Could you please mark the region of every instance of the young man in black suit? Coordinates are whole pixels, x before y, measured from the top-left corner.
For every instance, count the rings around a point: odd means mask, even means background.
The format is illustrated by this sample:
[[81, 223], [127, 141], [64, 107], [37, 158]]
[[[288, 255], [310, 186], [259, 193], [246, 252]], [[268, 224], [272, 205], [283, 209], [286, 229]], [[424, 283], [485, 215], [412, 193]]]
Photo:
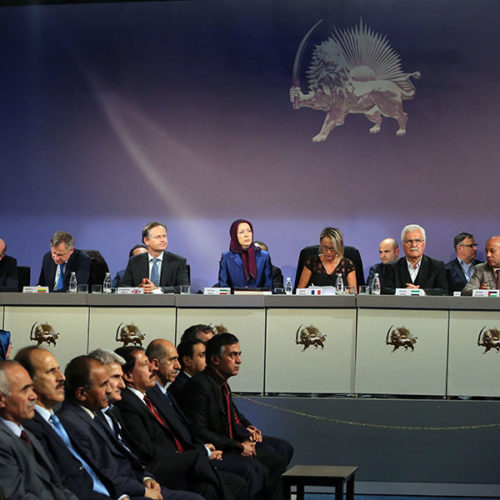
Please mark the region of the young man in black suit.
[[245, 418], [233, 402], [230, 389], [227, 382], [230, 377], [237, 375], [242, 362], [239, 341], [235, 335], [224, 333], [215, 336], [207, 344], [206, 357], [208, 366], [204, 371], [194, 376], [186, 385], [183, 392], [182, 403], [183, 408], [191, 422], [194, 435], [204, 442], [210, 442], [226, 453], [258, 460], [267, 468], [268, 476], [266, 498], [281, 499], [281, 475], [286, 469], [293, 454], [293, 447], [285, 440], [268, 436], [263, 436], [261, 431]]

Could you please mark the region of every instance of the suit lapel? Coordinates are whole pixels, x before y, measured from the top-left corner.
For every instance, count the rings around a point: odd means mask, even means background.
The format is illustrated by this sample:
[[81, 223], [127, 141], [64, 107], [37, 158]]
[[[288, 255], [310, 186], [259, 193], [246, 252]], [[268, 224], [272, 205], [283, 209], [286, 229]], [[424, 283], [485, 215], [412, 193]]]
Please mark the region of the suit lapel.
[[415, 280], [414, 284], [417, 285], [423, 286], [429, 273], [430, 263], [426, 257], [425, 254], [422, 258], [419, 271]]

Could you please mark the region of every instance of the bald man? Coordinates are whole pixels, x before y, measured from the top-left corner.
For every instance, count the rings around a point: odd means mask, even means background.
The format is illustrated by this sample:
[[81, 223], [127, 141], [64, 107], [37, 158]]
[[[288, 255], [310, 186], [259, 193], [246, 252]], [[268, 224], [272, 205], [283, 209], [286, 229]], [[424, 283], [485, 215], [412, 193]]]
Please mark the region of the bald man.
[[398, 259], [399, 255], [399, 247], [397, 241], [393, 238], [386, 238], [380, 242], [379, 247], [379, 255], [381, 262], [370, 267], [367, 282], [368, 285], [371, 286], [375, 273], [378, 273], [382, 286], [382, 282], [384, 271], [384, 265], [394, 262]]
[[18, 284], [17, 261], [15, 258], [6, 255], [7, 246], [4, 240], [0, 238], [0, 292], [18, 292]]
[[463, 289], [461, 294], [471, 296], [474, 289], [500, 289], [500, 236], [493, 236], [487, 240], [485, 249], [486, 263], [478, 264], [474, 267], [474, 272], [468, 284]]

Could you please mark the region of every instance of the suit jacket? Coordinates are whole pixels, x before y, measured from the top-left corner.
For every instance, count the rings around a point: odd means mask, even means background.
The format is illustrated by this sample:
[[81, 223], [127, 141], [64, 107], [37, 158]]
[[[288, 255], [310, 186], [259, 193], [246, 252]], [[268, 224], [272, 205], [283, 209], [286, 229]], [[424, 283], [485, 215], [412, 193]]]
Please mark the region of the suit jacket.
[[[240, 442], [248, 439], [249, 433], [245, 428], [252, 424], [237, 410], [231, 398], [231, 419], [234, 438], [229, 437], [229, 428], [226, 402], [221, 391], [221, 385], [218, 375], [208, 366], [204, 371], [192, 377], [185, 387], [182, 396], [181, 405], [191, 423], [194, 435], [203, 442], [213, 444], [220, 450], [240, 453], [242, 449]], [[236, 424], [235, 415], [237, 415], [241, 425]]]
[[98, 421], [98, 417], [92, 419], [84, 409], [70, 401], [65, 401], [61, 408], [57, 413], [64, 426], [74, 441], [78, 441], [84, 459], [90, 463], [96, 463], [102, 475], [107, 477], [112, 484], [117, 496], [127, 494], [132, 497], [143, 497], [145, 492], [143, 481], [145, 475], [152, 476], [146, 472], [137, 457], [126, 449], [113, 434], [107, 425]]
[[[448, 295], [448, 287], [444, 265], [442, 261], [424, 255], [422, 258], [420, 268], [414, 283], [424, 290], [427, 295]], [[396, 288], [405, 288], [407, 283], [411, 283], [411, 280], [407, 265], [406, 257], [402, 257], [397, 261], [387, 266], [382, 289], [382, 294], [394, 294]]]
[[[162, 266], [160, 276], [160, 286], [164, 292], [179, 292], [178, 287], [182, 285], [190, 285], [186, 259], [170, 252], [163, 251]], [[149, 253], [143, 253], [132, 257], [129, 261], [124, 275], [120, 282], [120, 286], [125, 287], [135, 287], [142, 283], [144, 278], [149, 278]]]
[[[153, 414], [139, 398], [128, 389], [124, 389], [122, 393], [122, 400], [115, 404], [119, 408], [127, 441], [145, 464], [166, 484], [174, 489], [193, 489], [197, 483], [209, 483], [218, 490], [222, 488], [219, 478], [209, 464], [206, 451], [200, 452], [186, 433], [177, 432], [177, 426], [170, 425], [171, 413], [167, 416], [164, 412], [165, 408], [163, 404], [158, 404], [158, 397], [153, 394], [153, 403], [168, 428], [163, 427]], [[183, 453], [178, 453], [173, 435], [181, 442], [184, 449]]]
[[168, 389], [168, 393], [177, 401], [181, 401], [184, 388], [186, 384], [191, 378], [182, 370], [178, 375], [173, 383], [169, 385]]
[[29, 430], [25, 430], [32, 444], [35, 454], [29, 449], [27, 445], [10, 430], [4, 423], [0, 420], [0, 498], [12, 500], [78, 500], [74, 494], [62, 486], [52, 465], [44, 450], [42, 445]]
[[273, 278], [271, 260], [268, 252], [261, 250], [256, 250], [255, 254], [256, 258], [257, 274], [256, 278], [250, 278], [248, 282], [245, 279], [242, 258], [240, 254], [231, 251], [223, 252], [219, 265], [219, 275], [218, 282], [220, 287], [243, 288], [262, 288], [273, 289]]
[[[82, 251], [75, 249], [66, 263], [63, 281], [63, 292], [68, 290], [71, 272], [75, 272], [78, 284], [88, 284], [90, 289], [90, 285], [97, 283], [97, 279], [95, 275], [95, 266], [92, 265], [92, 259], [89, 255]], [[38, 284], [42, 286], [48, 286], [50, 292], [54, 292], [54, 284], [57, 266], [52, 259], [51, 252], [47, 252], [44, 256], [42, 262], [42, 266], [39, 279]]]
[[[80, 500], [89, 500], [110, 498], [106, 496], [93, 491], [93, 481], [80, 462], [73, 455], [69, 450], [63, 441], [48, 422], [36, 411], [33, 419], [23, 422], [23, 427], [30, 430], [42, 444], [46, 453], [62, 483], [76, 494]], [[111, 495], [115, 496], [113, 486], [106, 476], [101, 475], [98, 465], [93, 462], [87, 462], [88, 464], [107, 488]], [[80, 449], [79, 442], [72, 440], [72, 443], [77, 452], [83, 457], [85, 456], [84, 451]], [[71, 439], [71, 434], [68, 433]]]
[[471, 296], [474, 289], [479, 289], [481, 284], [482, 283], [486, 283], [489, 289], [496, 289], [496, 277], [493, 269], [486, 263], [481, 263], [475, 266], [473, 274], [470, 281], [463, 289], [461, 294], [467, 296]]
[[276, 266], [272, 265], [271, 264], [272, 272], [272, 284], [273, 290], [277, 288], [284, 288], [284, 280], [282, 272], [280, 268]]
[[18, 292], [18, 282], [17, 261], [15, 258], [5, 255], [1, 261], [0, 259], [0, 292]]
[[[464, 273], [459, 261], [456, 258], [446, 264], [445, 267], [449, 288], [450, 294], [453, 294], [454, 291], [461, 291], [467, 284], [467, 280]], [[474, 259], [472, 263], [474, 266], [481, 263], [481, 260]]]

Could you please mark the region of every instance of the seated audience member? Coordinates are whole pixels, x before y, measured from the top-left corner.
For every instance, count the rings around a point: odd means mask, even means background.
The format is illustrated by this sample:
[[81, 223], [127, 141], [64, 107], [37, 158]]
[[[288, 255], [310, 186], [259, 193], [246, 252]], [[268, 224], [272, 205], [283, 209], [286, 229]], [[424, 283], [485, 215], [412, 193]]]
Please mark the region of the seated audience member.
[[386, 238], [380, 242], [379, 247], [379, 255], [381, 262], [374, 265], [370, 267], [368, 276], [367, 283], [370, 287], [371, 285], [375, 274], [378, 273], [380, 279], [381, 287], [383, 283], [383, 279], [385, 272], [385, 265], [394, 262], [398, 259], [399, 255], [399, 248], [398, 244], [396, 240], [392, 238]]
[[272, 273], [271, 260], [268, 252], [255, 245], [253, 241], [253, 228], [250, 222], [242, 219], [238, 219], [231, 224], [230, 231], [230, 250], [223, 253], [219, 265], [219, 274], [218, 283], [220, 287], [243, 288], [266, 288], [272, 291]]
[[86, 461], [79, 450], [79, 444], [65, 428], [54, 412], [54, 408], [64, 401], [64, 384], [65, 378], [53, 354], [46, 349], [31, 346], [22, 349], [17, 353], [15, 358], [29, 373], [33, 381], [33, 387], [37, 397], [35, 408], [35, 415], [33, 419], [24, 421], [23, 425], [33, 433], [42, 444], [58, 476], [63, 484], [81, 499], [93, 500], [115, 496], [112, 484], [100, 471], [97, 464]]
[[184, 331], [181, 337], [181, 342], [188, 340], [195, 339], [199, 339], [206, 343], [209, 340], [215, 335], [214, 331], [210, 325], [198, 324], [189, 327]]
[[[137, 245], [136, 245], [130, 250], [129, 255], [129, 259], [134, 256], [138, 255], [142, 253], [147, 253], [147, 249], [145, 245], [141, 244]], [[125, 274], [126, 269], [123, 269], [118, 271], [112, 281], [112, 288], [118, 288], [121, 280]]]
[[76, 496], [62, 485], [45, 451], [43, 446], [33, 434], [22, 425], [24, 421], [34, 418], [37, 397], [33, 389], [33, 383], [27, 371], [18, 362], [3, 360], [0, 364], [0, 454], [1, 458], [0, 475], [0, 498], [4, 499], [71, 500], [78, 500]]
[[178, 292], [181, 285], [190, 285], [189, 280], [186, 259], [180, 256], [167, 251], [168, 242], [166, 226], [159, 222], [149, 222], [142, 231], [142, 240], [147, 249], [147, 253], [142, 253], [130, 258], [124, 275], [120, 282], [121, 287], [142, 287], [145, 293], [173, 293]]
[[351, 260], [344, 257], [344, 247], [342, 233], [336, 228], [327, 227], [320, 233], [320, 251], [319, 255], [313, 255], [308, 258], [302, 271], [297, 288], [306, 288], [309, 286], [336, 286], [337, 274], [341, 275], [345, 286], [352, 286], [357, 291], [357, 286], [356, 275], [354, 265]]
[[[222, 476], [210, 463], [205, 448], [201, 451], [189, 441], [184, 440], [182, 434], [177, 434], [163, 405], [157, 401], [150, 390], [156, 383], [153, 367], [142, 347], [134, 346], [118, 348], [115, 352], [126, 360], [123, 366], [124, 378], [127, 387], [122, 393], [122, 399], [117, 403], [125, 430], [127, 442], [149, 468], [154, 473], [178, 489], [189, 489], [199, 493], [208, 500], [216, 500], [220, 498], [234, 499], [246, 498], [244, 491], [247, 487], [244, 480], [231, 474]], [[174, 356], [163, 359], [163, 364], [170, 365], [170, 370], [178, 370], [177, 352]], [[236, 486], [234, 496], [225, 490], [226, 480], [229, 488]]]
[[476, 259], [477, 245], [472, 234], [464, 232], [454, 237], [454, 246], [456, 253], [456, 258], [447, 263], [445, 267], [449, 288], [450, 294], [456, 291], [461, 291], [469, 282], [476, 264], [480, 264], [482, 261]]
[[18, 283], [17, 260], [10, 256], [6, 255], [7, 246], [3, 239], [0, 239], [0, 292], [18, 292]]
[[85, 460], [90, 463], [94, 461], [103, 475], [111, 482], [117, 497], [124, 495], [130, 497], [177, 500], [191, 500], [191, 497], [168, 496], [174, 492], [161, 487], [145, 469], [139, 459], [112, 434], [109, 429], [96, 414], [109, 405], [109, 397], [112, 391], [109, 381], [109, 373], [107, 367], [90, 356], [80, 356], [70, 361], [65, 370], [65, 400], [60, 410], [56, 413], [66, 429], [75, 441], [79, 443]]
[[46, 253], [43, 258], [41, 271], [38, 284], [42, 286], [48, 286], [50, 292], [56, 291], [63, 292], [68, 290], [71, 273], [75, 271], [78, 284], [85, 284], [90, 285], [97, 282], [96, 269], [92, 264], [92, 258], [86, 253], [80, 250], [75, 249], [73, 235], [63, 231], [58, 231], [52, 236], [50, 244], [52, 250]]
[[[206, 368], [206, 361], [205, 356], [206, 350], [205, 343], [198, 338], [191, 339], [182, 341], [177, 347], [178, 358], [181, 369], [172, 382], [168, 389], [170, 395], [179, 400], [185, 385], [190, 378]], [[146, 350], [146, 352], [151, 361], [151, 358]]]
[[426, 242], [425, 230], [420, 226], [415, 224], [411, 224], [404, 227], [401, 234], [401, 238], [405, 255], [397, 261], [387, 266], [385, 272], [384, 281], [382, 289], [382, 294], [394, 294], [396, 288], [404, 288], [423, 289], [427, 295], [448, 295], [448, 288], [444, 266], [442, 261], [428, 257], [424, 253]]
[[470, 280], [468, 284], [463, 289], [461, 294], [468, 296], [472, 295], [474, 289], [500, 289], [500, 236], [493, 236], [487, 240], [485, 249], [486, 263], [481, 263], [476, 265]]
[[223, 333], [216, 336], [208, 342], [206, 354], [207, 368], [202, 372], [192, 377], [185, 387], [182, 396], [182, 406], [191, 422], [194, 435], [204, 442], [209, 442], [226, 454], [234, 454], [260, 461], [268, 470], [267, 494], [264, 498], [282, 499], [280, 478], [290, 461], [293, 454], [293, 447], [285, 440], [262, 435], [261, 431], [250, 422], [237, 408], [233, 401], [230, 388], [227, 382], [230, 377], [237, 375], [242, 362], [239, 341], [235, 336], [229, 333]]
[[[271, 264], [272, 272], [272, 277], [273, 289], [280, 288], [284, 288], [284, 282], [283, 275], [280, 268]], [[268, 247], [264, 242], [258, 241], [254, 241], [254, 245], [261, 248], [263, 250], [269, 252]]]
[[0, 360], [7, 360], [10, 358], [10, 354], [12, 349], [11, 335], [10, 331], [5, 331], [7, 330], [0, 329]]

